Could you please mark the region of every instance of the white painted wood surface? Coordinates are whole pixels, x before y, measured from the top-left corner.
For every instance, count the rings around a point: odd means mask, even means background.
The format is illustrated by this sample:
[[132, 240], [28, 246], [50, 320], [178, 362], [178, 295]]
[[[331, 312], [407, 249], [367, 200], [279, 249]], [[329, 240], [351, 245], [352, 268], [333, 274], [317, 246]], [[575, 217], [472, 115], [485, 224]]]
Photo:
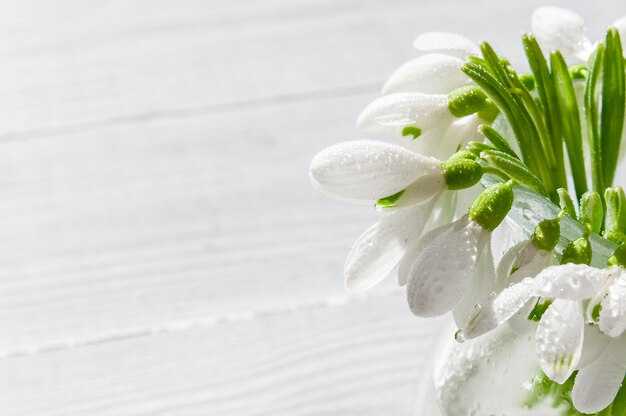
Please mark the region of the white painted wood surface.
[[[307, 165], [316, 151], [332, 143], [360, 137], [352, 122], [394, 68], [415, 55], [410, 46], [414, 36], [424, 30], [453, 30], [509, 48], [514, 62], [522, 62], [517, 34], [528, 29], [529, 12], [540, 3], [322, 0], [313, 2], [277, 0], [236, 1], [192, 0], [75, 1], [7, 0], [0, 3], [0, 339], [0, 415], [408, 415], [414, 386], [438, 323], [412, 318], [400, 292], [385, 286], [364, 297], [344, 292], [340, 268], [351, 242], [377, 215], [368, 208], [345, 206], [316, 194], [308, 184]], [[588, 17], [592, 35], [626, 10], [618, 1], [566, 3]]]

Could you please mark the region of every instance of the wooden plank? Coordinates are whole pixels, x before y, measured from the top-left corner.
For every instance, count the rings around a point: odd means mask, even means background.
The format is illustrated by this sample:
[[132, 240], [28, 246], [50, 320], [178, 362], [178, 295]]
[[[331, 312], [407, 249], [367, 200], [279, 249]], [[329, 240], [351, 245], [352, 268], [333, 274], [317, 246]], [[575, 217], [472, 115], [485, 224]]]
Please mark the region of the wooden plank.
[[356, 138], [351, 120], [370, 96], [356, 96], [198, 117], [118, 125], [89, 134], [66, 134], [39, 140], [0, 143], [0, 259], [0, 334], [0, 349], [206, 315], [226, 315], [233, 312], [265, 310], [345, 293], [341, 275], [342, 262], [353, 240], [378, 216], [371, 207], [351, 206], [321, 196], [311, 188], [308, 177], [309, 161], [318, 150], [337, 141]]
[[269, 415], [277, 416], [334, 415], [356, 416], [409, 415], [420, 368], [428, 355], [431, 342], [442, 321], [420, 320], [410, 315], [403, 296], [391, 296], [332, 307], [318, 307], [286, 315], [260, 317], [254, 320], [136, 338], [0, 361], [0, 409], [13, 416], [129, 415], [226, 415], [230, 416]]
[[[476, 40], [489, 39], [497, 47], [506, 47], [508, 56], [516, 63], [520, 62], [521, 48], [510, 49], [512, 45], [519, 45], [519, 31], [528, 28], [530, 12], [543, 2], [537, 0], [522, 2], [456, 2], [448, 7], [433, 1], [398, 0], [392, 3], [351, 0], [321, 0], [313, 2], [289, 2], [278, 0], [223, 2], [216, 0], [113, 0], [104, 2], [68, 1], [49, 3], [36, 0], [4, 1], [0, 5], [0, 60], [3, 64], [0, 85], [1, 138], [42, 137], [59, 131], [94, 129], [103, 124], [197, 112], [213, 112], [252, 103], [259, 105], [275, 100], [304, 99], [320, 92], [337, 95], [378, 90], [384, 78], [403, 62], [415, 56], [410, 44], [414, 36], [429, 29], [458, 31]], [[614, 20], [617, 9], [626, 12], [617, 0], [598, 3], [580, 3], [575, 8], [588, 17], [594, 34]], [[552, 3], [571, 6], [571, 2], [561, 0]]]

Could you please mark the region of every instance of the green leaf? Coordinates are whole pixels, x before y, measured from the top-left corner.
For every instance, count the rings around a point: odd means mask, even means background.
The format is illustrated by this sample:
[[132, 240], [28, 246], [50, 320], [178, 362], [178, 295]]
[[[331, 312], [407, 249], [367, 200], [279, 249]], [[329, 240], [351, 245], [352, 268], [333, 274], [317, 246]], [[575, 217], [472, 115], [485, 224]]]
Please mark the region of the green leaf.
[[602, 70], [602, 65], [605, 47], [601, 42], [590, 58], [589, 74], [586, 81], [584, 97], [584, 105], [590, 156], [591, 160], [593, 189], [597, 192], [603, 192], [604, 188], [601, 145], [598, 118], [598, 104], [596, 100], [596, 91], [600, 81]]
[[528, 188], [540, 194], [548, 197], [548, 193], [540, 179], [529, 170], [522, 162], [506, 153], [492, 150], [485, 150], [481, 156], [491, 165], [504, 173], [519, 184]]
[[509, 155], [519, 160], [519, 158], [512, 148], [509, 145], [506, 139], [501, 135], [495, 129], [488, 125], [481, 125], [479, 128], [480, 133], [484, 135], [493, 145], [496, 149]]
[[626, 95], [624, 73], [624, 58], [619, 33], [616, 28], [610, 28], [605, 35], [606, 50], [604, 54], [602, 77], [602, 100], [600, 128], [603, 175], [603, 185], [608, 187], [612, 185], [617, 164], [624, 122], [625, 101]]
[[561, 127], [564, 140], [566, 144], [568, 153], [571, 170], [574, 181], [577, 196], [579, 197], [587, 191], [587, 181], [586, 177], [582, 138], [582, 130], [576, 95], [570, 73], [564, 59], [559, 51], [555, 51], [551, 53], [550, 60], [556, 93], [556, 101], [561, 119]]

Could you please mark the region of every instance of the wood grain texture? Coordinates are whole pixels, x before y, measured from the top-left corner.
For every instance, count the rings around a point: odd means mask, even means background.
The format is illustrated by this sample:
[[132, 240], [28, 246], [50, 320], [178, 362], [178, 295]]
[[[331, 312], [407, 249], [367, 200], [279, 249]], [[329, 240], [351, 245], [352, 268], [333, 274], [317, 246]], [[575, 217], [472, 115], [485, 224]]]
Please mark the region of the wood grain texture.
[[430, 340], [441, 321], [431, 320], [418, 322], [407, 314], [401, 296], [393, 295], [385, 298], [309, 310], [277, 316], [260, 317], [251, 321], [131, 339], [0, 361], [0, 407], [4, 413], [14, 416], [67, 416], [88, 414], [94, 416], [166, 415], [193, 416], [203, 414], [236, 416], [267, 415], [279, 416], [328, 415], [363, 416], [408, 414], [420, 366], [429, 354]]
[[[346, 206], [319, 196], [310, 187], [306, 171], [311, 157], [324, 146], [359, 137], [352, 124], [361, 109], [375, 96], [384, 79], [400, 64], [416, 55], [411, 46], [412, 37], [425, 30], [454, 30], [476, 39], [489, 38], [497, 49], [519, 44], [518, 37], [539, 1], [515, 2], [378, 1], [188, 0], [78, 1], [7, 0], [0, 3], [0, 249], [0, 414], [25, 415], [403, 415], [408, 412], [417, 373], [438, 321], [420, 321], [409, 315], [402, 296], [384, 287], [369, 297], [346, 295], [341, 279], [342, 262], [353, 239], [378, 216], [368, 207]], [[556, 1], [586, 15], [593, 35], [626, 9], [614, 0], [598, 3]], [[518, 46], [509, 55], [516, 64], [522, 61]]]

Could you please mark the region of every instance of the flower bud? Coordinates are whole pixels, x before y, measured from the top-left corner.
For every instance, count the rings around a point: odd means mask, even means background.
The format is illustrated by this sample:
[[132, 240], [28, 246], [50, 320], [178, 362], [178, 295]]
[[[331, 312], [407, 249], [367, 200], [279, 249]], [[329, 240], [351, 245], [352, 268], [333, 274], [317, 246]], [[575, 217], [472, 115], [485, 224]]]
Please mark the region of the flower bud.
[[602, 225], [603, 217], [603, 207], [601, 197], [597, 192], [590, 191], [584, 193], [581, 198], [580, 207], [580, 219], [582, 223], [588, 226], [592, 232], [599, 233]]
[[606, 210], [606, 219], [605, 230], [603, 233], [603, 237], [611, 241], [619, 243], [626, 242], [626, 237], [624, 233], [626, 230], [626, 197], [622, 188], [618, 186], [613, 188], [607, 188], [605, 192]]
[[487, 108], [488, 104], [488, 99], [485, 93], [478, 86], [463, 86], [465, 87], [458, 88], [449, 93], [448, 98], [448, 108], [451, 114], [458, 118], [464, 117], [478, 112]]
[[592, 249], [591, 244], [587, 237], [583, 236], [576, 240], [571, 242], [565, 249], [562, 256], [561, 260], [561, 264], [571, 263], [578, 264], [590, 264], [592, 256]]
[[469, 211], [469, 215], [471, 219], [482, 226], [485, 230], [492, 231], [502, 222], [512, 207], [514, 197], [513, 188], [513, 181], [497, 183], [484, 190], [473, 203]]
[[[455, 190], [466, 189], [476, 184], [482, 177], [483, 173], [483, 169], [481, 165], [473, 159], [474, 155], [469, 152], [458, 152], [447, 160], [442, 162], [441, 165], [448, 190]], [[467, 153], [467, 154], [460, 155], [457, 153]]]
[[546, 219], [541, 221], [537, 226], [531, 238], [534, 246], [540, 249], [551, 252], [556, 246], [560, 237], [560, 219], [555, 218], [553, 219]]

